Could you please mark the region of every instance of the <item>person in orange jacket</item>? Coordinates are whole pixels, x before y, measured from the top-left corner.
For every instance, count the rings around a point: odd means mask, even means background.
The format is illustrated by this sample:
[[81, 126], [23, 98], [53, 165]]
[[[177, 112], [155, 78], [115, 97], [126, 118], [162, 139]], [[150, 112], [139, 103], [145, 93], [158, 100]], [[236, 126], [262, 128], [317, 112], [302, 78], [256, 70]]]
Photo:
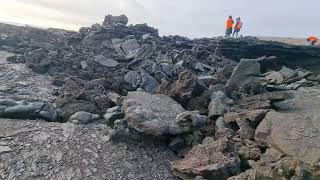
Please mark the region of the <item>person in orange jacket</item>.
[[234, 31], [232, 36], [233, 38], [236, 33], [236, 37], [238, 37], [238, 33], [239, 33], [241, 29], [243, 24], [240, 17], [239, 16], [236, 20], [236, 24], [234, 28]]
[[314, 36], [311, 36], [307, 38], [307, 42], [311, 43], [310, 44], [311, 46], [312, 44], [312, 46], [316, 44], [318, 40], [318, 37]]
[[232, 16], [229, 16], [228, 21], [227, 19], [227, 24], [226, 33], [225, 37], [230, 37], [232, 33], [233, 27], [234, 22]]

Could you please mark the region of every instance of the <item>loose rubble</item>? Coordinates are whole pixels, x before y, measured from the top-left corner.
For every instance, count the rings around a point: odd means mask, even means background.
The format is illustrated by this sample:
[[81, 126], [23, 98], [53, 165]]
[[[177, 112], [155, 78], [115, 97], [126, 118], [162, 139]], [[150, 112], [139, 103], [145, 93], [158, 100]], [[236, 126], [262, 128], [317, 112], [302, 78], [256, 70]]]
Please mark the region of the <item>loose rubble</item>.
[[0, 24], [0, 179], [24, 179], [41, 177], [47, 179], [86, 179], [90, 177], [97, 179], [229, 179], [233, 180], [242, 179], [320, 179], [319, 126], [319, 72], [320, 47], [295, 46], [259, 40], [253, 37], [243, 37], [235, 39], [223, 37], [195, 39], [177, 36], [159, 36], [158, 30], [145, 24], [127, 25], [129, 20], [125, 15], [117, 16], [107, 15], [102, 23], [82, 28], [77, 32], [53, 29], [41, 29]]

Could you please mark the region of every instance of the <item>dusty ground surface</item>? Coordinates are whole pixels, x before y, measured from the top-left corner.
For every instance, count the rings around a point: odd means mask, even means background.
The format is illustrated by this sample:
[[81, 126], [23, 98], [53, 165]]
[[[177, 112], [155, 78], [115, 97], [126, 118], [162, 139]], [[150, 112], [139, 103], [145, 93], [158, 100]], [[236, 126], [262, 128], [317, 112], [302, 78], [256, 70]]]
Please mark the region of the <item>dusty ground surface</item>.
[[71, 124], [48, 123], [36, 121], [18, 121], [6, 119], [0, 119], [0, 179], [151, 179], [174, 179], [171, 174], [169, 166], [169, 161], [175, 159], [173, 153], [167, 149], [160, 146], [139, 144], [113, 143], [109, 141], [109, 128], [103, 125], [89, 126], [78, 126]]

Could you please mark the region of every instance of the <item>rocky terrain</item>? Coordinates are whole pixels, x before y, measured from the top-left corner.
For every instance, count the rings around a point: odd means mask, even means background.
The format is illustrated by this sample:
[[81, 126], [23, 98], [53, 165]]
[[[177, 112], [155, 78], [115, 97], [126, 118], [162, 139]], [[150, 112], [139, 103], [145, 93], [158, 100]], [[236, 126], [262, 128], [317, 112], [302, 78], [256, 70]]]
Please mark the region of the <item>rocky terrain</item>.
[[320, 118], [318, 110], [320, 106], [320, 47], [299, 46], [260, 40], [254, 37], [193, 39], [177, 36], [158, 36], [158, 30], [145, 24], [127, 25], [128, 19], [125, 15], [117, 16], [107, 15], [102, 23], [82, 28], [77, 32], [54, 29], [41, 29], [0, 24], [0, 179], [182, 179], [186, 180], [219, 179], [241, 180], [266, 179], [320, 179], [320, 128], [319, 124]]

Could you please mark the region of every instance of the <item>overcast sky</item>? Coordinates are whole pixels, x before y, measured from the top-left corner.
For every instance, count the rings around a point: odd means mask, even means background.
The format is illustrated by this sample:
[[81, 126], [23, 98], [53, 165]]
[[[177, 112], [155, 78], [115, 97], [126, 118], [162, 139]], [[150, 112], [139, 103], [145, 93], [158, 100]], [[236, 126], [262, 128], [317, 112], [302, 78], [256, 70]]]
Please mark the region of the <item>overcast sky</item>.
[[320, 0], [0, 0], [1, 4], [0, 9], [0, 21], [4, 21], [48, 27], [52, 27], [77, 30], [80, 27], [102, 22], [105, 14], [111, 14], [115, 15], [126, 14], [129, 18], [129, 24], [146, 23], [159, 29], [161, 34], [176, 34], [191, 37], [208, 37], [224, 35], [225, 27], [225, 22], [228, 15], [239, 16], [243, 19], [244, 23], [242, 34], [247, 35], [290, 37], [305, 37], [312, 34], [320, 36]]

